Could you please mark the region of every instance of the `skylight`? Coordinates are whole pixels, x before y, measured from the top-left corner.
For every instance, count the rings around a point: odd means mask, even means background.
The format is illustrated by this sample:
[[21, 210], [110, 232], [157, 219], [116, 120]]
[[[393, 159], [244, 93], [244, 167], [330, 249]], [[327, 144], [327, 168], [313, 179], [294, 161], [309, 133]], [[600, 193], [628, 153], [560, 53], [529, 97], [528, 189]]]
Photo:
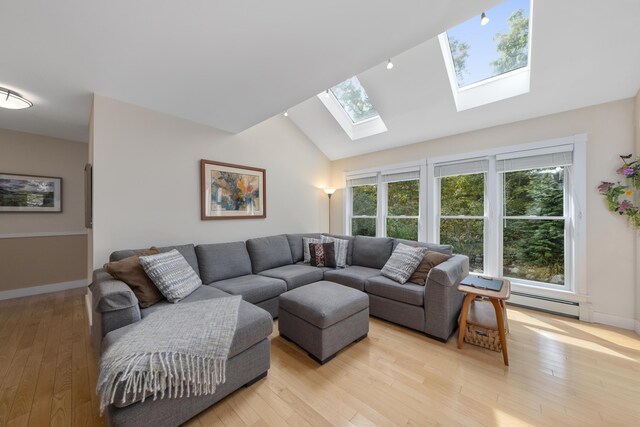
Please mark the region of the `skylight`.
[[479, 106], [529, 92], [531, 29], [532, 0], [507, 0], [497, 6], [486, 11], [486, 16], [490, 19], [486, 25], [481, 25], [480, 16], [476, 16], [441, 34], [439, 38], [458, 111]]
[[528, 66], [529, 42], [529, 21], [530, 9], [529, 0], [508, 0], [486, 12], [490, 20], [486, 25], [482, 26], [477, 16], [447, 31], [450, 52], [454, 64], [458, 86], [463, 87], [524, 67]]
[[375, 135], [387, 131], [387, 129], [378, 112], [373, 105], [364, 88], [357, 77], [354, 76], [317, 95], [319, 99], [329, 111], [351, 140], [355, 140]]
[[378, 113], [372, 104], [365, 90], [360, 83], [357, 77], [354, 76], [346, 80], [331, 88], [332, 93], [345, 111], [354, 124], [379, 116]]

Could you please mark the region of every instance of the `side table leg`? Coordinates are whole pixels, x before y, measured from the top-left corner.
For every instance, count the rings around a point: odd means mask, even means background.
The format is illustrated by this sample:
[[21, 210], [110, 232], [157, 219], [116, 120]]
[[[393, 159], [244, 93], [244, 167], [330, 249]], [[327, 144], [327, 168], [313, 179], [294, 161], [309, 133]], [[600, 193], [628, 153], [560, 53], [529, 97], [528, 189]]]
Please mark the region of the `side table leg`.
[[490, 298], [491, 303], [494, 307], [496, 315], [502, 349], [504, 364], [508, 366], [509, 365], [508, 358], [507, 343], [504, 322], [502, 307], [498, 299], [494, 298]]
[[466, 326], [469, 308], [471, 302], [476, 296], [472, 294], [468, 293], [465, 296], [461, 312], [461, 316], [459, 326], [458, 349], [461, 349], [466, 331]]

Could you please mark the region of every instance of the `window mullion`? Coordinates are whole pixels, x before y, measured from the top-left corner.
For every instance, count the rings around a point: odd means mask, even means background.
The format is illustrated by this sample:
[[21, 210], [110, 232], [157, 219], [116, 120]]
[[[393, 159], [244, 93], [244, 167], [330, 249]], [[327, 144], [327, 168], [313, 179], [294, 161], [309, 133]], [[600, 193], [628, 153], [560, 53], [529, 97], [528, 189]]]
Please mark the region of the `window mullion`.
[[501, 181], [501, 177], [497, 172], [495, 156], [489, 156], [489, 170], [486, 175], [485, 212], [485, 271], [491, 276], [502, 276], [502, 229], [501, 222], [503, 201], [502, 198], [503, 187]]
[[376, 224], [376, 236], [381, 237], [386, 235], [386, 221], [385, 217], [387, 212], [386, 210], [387, 204], [387, 184], [382, 182], [382, 174], [378, 172], [377, 177], [377, 201]]

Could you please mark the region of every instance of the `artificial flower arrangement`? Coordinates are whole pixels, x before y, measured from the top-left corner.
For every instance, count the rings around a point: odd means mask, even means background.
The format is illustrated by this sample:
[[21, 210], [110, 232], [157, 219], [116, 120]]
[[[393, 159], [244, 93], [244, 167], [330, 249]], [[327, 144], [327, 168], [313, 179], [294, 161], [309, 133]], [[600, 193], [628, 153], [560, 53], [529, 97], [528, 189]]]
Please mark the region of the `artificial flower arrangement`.
[[605, 196], [609, 210], [625, 216], [634, 227], [640, 229], [640, 208], [633, 203], [630, 199], [633, 195], [633, 188], [640, 190], [640, 163], [639, 159], [629, 162], [633, 155], [620, 156], [624, 165], [615, 171], [631, 182], [631, 186], [623, 184], [619, 181], [615, 183], [602, 181], [598, 187], [598, 191]]

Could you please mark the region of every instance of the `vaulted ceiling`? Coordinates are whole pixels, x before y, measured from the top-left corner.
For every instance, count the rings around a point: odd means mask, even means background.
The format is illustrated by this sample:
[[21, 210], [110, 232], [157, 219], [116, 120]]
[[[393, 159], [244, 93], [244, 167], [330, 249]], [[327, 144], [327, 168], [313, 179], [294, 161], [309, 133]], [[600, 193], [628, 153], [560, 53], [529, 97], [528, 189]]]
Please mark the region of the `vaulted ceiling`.
[[[640, 50], [636, 45], [640, 37], [640, 1], [562, 0], [534, 0], [530, 94], [457, 113], [436, 35], [496, 4], [500, 0], [408, 1], [369, 0], [302, 2], [293, 0], [195, 1], [188, 2], [63, 0], [53, 2], [0, 0], [3, 23], [0, 27], [3, 50], [0, 60], [0, 85], [17, 91], [34, 102], [34, 107], [22, 111], [0, 110], [0, 127], [86, 142], [93, 92], [228, 131], [239, 132], [288, 109], [290, 118], [331, 160], [632, 96], [640, 89]], [[315, 95], [352, 75], [357, 74], [387, 126], [388, 132], [352, 142]], [[396, 66], [390, 71], [383, 65], [390, 56]]]

